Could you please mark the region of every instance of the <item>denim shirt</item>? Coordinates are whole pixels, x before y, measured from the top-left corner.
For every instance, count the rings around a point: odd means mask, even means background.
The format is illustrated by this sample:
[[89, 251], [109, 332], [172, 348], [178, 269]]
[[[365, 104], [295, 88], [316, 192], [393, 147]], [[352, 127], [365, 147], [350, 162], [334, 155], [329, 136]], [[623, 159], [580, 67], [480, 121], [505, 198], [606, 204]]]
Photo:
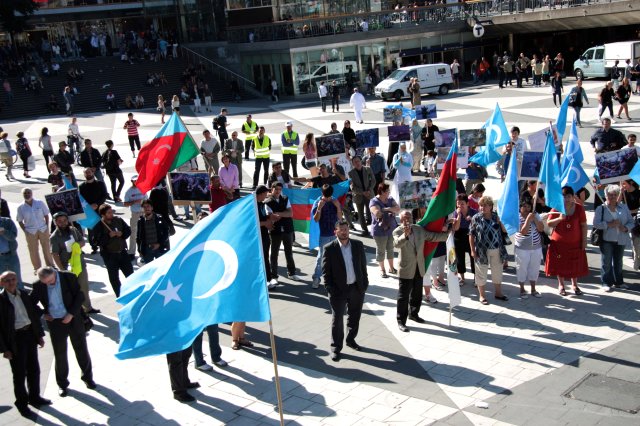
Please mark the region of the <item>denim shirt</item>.
[[[603, 235], [604, 241], [613, 242], [619, 245], [626, 246], [630, 241], [630, 232], [634, 225], [634, 219], [626, 205], [619, 202], [616, 206], [616, 211], [612, 212], [608, 207], [608, 204], [598, 206], [595, 212], [593, 226], [594, 228], [604, 230]], [[621, 225], [627, 228], [628, 232], [624, 232], [612, 227], [608, 227], [608, 224], [616, 219], [620, 221]]]
[[61, 289], [61, 285], [59, 275], [56, 271], [56, 282], [54, 286], [47, 285], [47, 288], [49, 300], [49, 307], [48, 305], [49, 314], [55, 319], [60, 319], [66, 317], [67, 311], [63, 301]]

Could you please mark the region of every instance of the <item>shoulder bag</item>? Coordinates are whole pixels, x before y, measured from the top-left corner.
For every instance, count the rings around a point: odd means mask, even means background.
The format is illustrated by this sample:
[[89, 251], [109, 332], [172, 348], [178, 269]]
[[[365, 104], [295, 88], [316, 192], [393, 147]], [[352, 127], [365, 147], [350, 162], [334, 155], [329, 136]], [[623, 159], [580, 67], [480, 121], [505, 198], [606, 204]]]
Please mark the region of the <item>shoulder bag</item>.
[[[604, 235], [604, 230], [600, 229], [592, 228], [590, 235], [590, 244], [594, 246], [600, 247], [602, 244], [604, 240], [603, 233]], [[604, 210], [605, 206], [604, 204], [600, 207], [602, 208], [601, 213], [601, 222], [603, 221], [604, 215]]]

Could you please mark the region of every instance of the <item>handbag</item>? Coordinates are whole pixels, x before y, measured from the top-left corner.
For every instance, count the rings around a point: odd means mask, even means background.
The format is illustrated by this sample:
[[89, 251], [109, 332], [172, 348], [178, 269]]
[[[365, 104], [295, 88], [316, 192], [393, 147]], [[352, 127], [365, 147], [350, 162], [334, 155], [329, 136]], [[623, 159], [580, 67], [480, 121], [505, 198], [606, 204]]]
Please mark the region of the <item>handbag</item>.
[[[600, 229], [592, 228], [590, 235], [590, 244], [594, 246], [600, 247], [602, 244], [604, 240], [603, 233], [604, 235], [604, 230]], [[604, 215], [604, 205], [600, 207], [602, 207], [601, 214], [601, 221], [603, 221]]]
[[396, 174], [397, 170], [395, 167], [391, 167], [387, 175], [387, 179], [392, 180], [393, 180]]
[[504, 247], [505, 246], [511, 245], [512, 243], [507, 232], [502, 232], [502, 238]]
[[84, 328], [87, 333], [93, 328], [94, 324], [93, 322], [87, 313], [83, 310], [81, 310], [81, 312]]

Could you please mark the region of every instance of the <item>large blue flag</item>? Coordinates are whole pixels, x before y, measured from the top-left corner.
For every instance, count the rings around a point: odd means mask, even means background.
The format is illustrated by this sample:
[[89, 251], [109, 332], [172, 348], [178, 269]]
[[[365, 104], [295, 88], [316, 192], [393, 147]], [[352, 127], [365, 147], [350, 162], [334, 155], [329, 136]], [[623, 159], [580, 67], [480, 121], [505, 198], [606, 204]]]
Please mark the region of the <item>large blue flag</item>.
[[517, 171], [517, 151], [515, 145], [511, 154], [506, 177], [503, 187], [502, 195], [497, 204], [498, 214], [507, 231], [508, 235], [512, 235], [519, 231], [520, 226], [519, 211], [519, 197]]
[[546, 204], [550, 207], [565, 214], [564, 201], [561, 186], [561, 178], [558, 158], [554, 144], [552, 132], [550, 128], [547, 138], [543, 155], [539, 178], [539, 182], [545, 184]]
[[496, 149], [509, 143], [510, 137], [499, 104], [496, 104], [496, 107], [490, 118], [486, 121], [482, 127], [486, 129], [486, 145], [468, 160], [484, 167], [496, 162], [500, 159], [502, 155]]
[[[629, 178], [633, 180], [637, 183], [640, 184], [640, 159], [639, 159], [634, 166], [629, 174]], [[599, 176], [597, 168], [597, 166], [594, 172], [594, 177], [598, 176], [597, 177], [599, 183]]]
[[[84, 219], [76, 220], [82, 227], [88, 229], [92, 229], [100, 221], [100, 217], [86, 201], [82, 196], [78, 189], [78, 194], [85, 217]], [[64, 174], [62, 178], [66, 189], [73, 189], [75, 188], [72, 183]]]
[[589, 183], [589, 178], [584, 170], [580, 164], [576, 160], [576, 158], [572, 158], [562, 172], [561, 181], [561, 187], [569, 186], [576, 192], [583, 187]]
[[569, 105], [570, 96], [566, 96], [560, 107], [558, 115], [555, 123], [557, 130], [558, 143], [561, 143], [563, 138], [567, 123], [567, 116]]
[[159, 259], [147, 264], [126, 279], [118, 302], [125, 306], [118, 312], [120, 327], [119, 350], [115, 357], [126, 359], [170, 353], [187, 348], [207, 325], [237, 321], [263, 322], [271, 318], [266, 283], [266, 278], [255, 196], [250, 195], [222, 207], [206, 218], [200, 221], [168, 252]]
[[576, 164], [580, 164], [584, 161], [584, 157], [582, 152], [578, 135], [577, 131], [577, 127], [575, 118], [573, 119], [570, 133], [563, 155], [561, 159], [561, 170], [564, 171], [568, 165], [572, 158]]

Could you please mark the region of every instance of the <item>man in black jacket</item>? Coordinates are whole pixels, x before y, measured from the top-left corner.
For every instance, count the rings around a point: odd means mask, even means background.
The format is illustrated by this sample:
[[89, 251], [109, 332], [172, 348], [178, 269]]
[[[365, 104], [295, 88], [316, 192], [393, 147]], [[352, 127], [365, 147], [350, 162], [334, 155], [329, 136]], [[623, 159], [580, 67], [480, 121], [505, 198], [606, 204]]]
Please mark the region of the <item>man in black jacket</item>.
[[81, 378], [89, 389], [96, 389], [96, 384], [93, 379], [92, 364], [87, 345], [83, 317], [81, 311], [84, 296], [81, 291], [75, 275], [69, 272], [58, 271], [50, 267], [42, 267], [37, 271], [38, 281], [34, 282], [31, 294], [31, 300], [36, 307], [41, 304], [40, 312], [43, 313], [48, 326], [54, 352], [56, 381], [59, 387], [58, 395], [64, 397], [68, 395], [67, 389], [69, 385], [68, 376], [69, 369], [67, 355], [67, 342], [70, 338], [82, 374]]
[[[4, 289], [0, 294], [0, 351], [10, 363], [13, 377], [15, 400], [16, 406], [22, 416], [32, 418], [35, 414], [28, 408], [28, 404], [38, 407], [51, 404], [51, 401], [40, 396], [40, 372], [37, 349], [37, 345], [44, 346], [44, 333], [36, 310], [27, 293], [17, 288], [18, 281], [17, 276], [13, 271], [5, 271], [0, 276], [0, 286]], [[27, 388], [25, 388], [25, 378], [27, 383]]]
[[98, 210], [101, 217], [100, 221], [94, 228], [94, 233], [95, 239], [100, 249], [100, 253], [108, 272], [109, 280], [116, 296], [119, 297], [121, 284], [119, 277], [119, 270], [127, 277], [133, 273], [133, 269], [130, 258], [127, 251], [127, 240], [130, 236], [131, 230], [128, 224], [120, 218], [115, 216], [112, 207], [106, 204], [102, 204]]
[[85, 139], [84, 143], [85, 149], [81, 152], [80, 157], [80, 165], [85, 168], [91, 168], [97, 180], [104, 181], [104, 178], [101, 169], [102, 160], [100, 152], [95, 148], [92, 147], [92, 143], [91, 139]]
[[74, 187], [77, 187], [77, 183], [75, 177], [73, 173], [72, 166], [74, 162], [74, 156], [67, 151], [67, 143], [64, 141], [59, 142], [59, 143], [59, 151], [53, 157], [53, 161], [57, 164], [59, 168], [65, 175], [71, 179], [71, 182]]
[[[106, 173], [110, 180], [112, 194], [114, 201], [118, 202], [123, 201], [120, 199], [120, 195], [124, 182], [124, 178], [123, 173], [120, 167], [123, 161], [116, 150], [113, 149], [113, 143], [110, 139], [105, 142], [107, 149], [102, 155], [102, 160]], [[118, 182], [118, 186], [116, 188], [116, 182]]]
[[268, 288], [271, 289], [278, 285], [278, 259], [281, 243], [284, 247], [288, 276], [288, 278], [294, 281], [299, 281], [300, 277], [295, 274], [296, 270], [295, 262], [293, 256], [292, 247], [294, 231], [292, 216], [292, 208], [288, 197], [282, 194], [283, 185], [279, 182], [274, 182], [271, 187], [271, 192], [269, 196], [266, 200], [266, 204], [271, 212], [271, 219], [273, 222], [273, 228], [269, 231], [271, 240], [270, 247], [270, 254], [271, 280], [268, 284]]
[[332, 316], [331, 359], [336, 362], [340, 360], [340, 353], [343, 347], [344, 333], [343, 317], [346, 310], [347, 316], [347, 328], [346, 345], [357, 351], [362, 349], [355, 341], [359, 328], [359, 323], [366, 290], [368, 286], [368, 278], [366, 266], [366, 257], [363, 242], [349, 239], [349, 226], [347, 220], [339, 220], [335, 226], [336, 239], [325, 246], [322, 261], [322, 274], [332, 310]]
[[[98, 207], [105, 203], [105, 202], [108, 197], [108, 194], [106, 186], [104, 182], [96, 179], [92, 168], [89, 167], [84, 169], [85, 182], [79, 185], [79, 191], [82, 196], [95, 212], [98, 213]], [[92, 250], [92, 254], [96, 254], [98, 247], [93, 230], [94, 229], [88, 229], [88, 239], [91, 245]]]
[[161, 215], [154, 213], [152, 204], [149, 200], [145, 200], [141, 203], [143, 210], [143, 215], [138, 219], [136, 241], [139, 253], [145, 263], [148, 263], [164, 254], [169, 248], [169, 227], [165, 220]]

